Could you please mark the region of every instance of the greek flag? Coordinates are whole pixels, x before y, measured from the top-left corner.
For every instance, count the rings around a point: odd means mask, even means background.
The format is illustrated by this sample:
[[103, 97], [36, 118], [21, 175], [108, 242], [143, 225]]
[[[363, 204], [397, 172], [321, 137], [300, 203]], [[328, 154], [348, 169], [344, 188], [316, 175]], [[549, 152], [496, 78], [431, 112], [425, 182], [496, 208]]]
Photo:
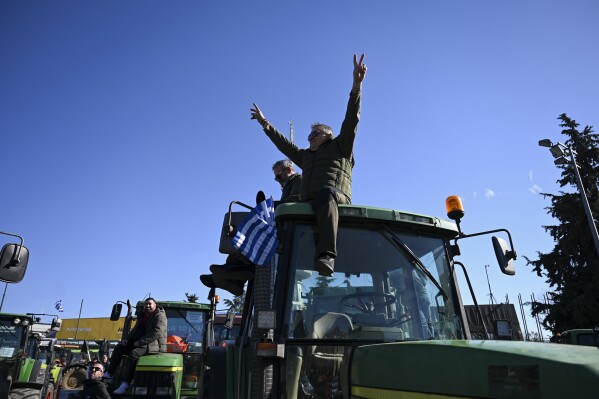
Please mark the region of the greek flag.
[[61, 299], [57, 301], [56, 302], [54, 306], [58, 312], [63, 312], [62, 299]]
[[258, 204], [240, 224], [236, 235], [232, 240], [234, 247], [240, 250], [242, 254], [248, 258], [253, 263], [257, 265], [266, 266], [272, 257], [278, 245], [274, 216], [274, 203], [272, 197]]

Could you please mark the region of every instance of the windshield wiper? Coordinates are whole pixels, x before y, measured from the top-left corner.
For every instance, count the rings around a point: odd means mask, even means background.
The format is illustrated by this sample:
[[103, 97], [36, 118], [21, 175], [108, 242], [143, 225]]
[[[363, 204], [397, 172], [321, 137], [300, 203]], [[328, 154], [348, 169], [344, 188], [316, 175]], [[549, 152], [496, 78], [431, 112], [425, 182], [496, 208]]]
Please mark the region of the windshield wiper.
[[175, 309], [186, 323], [197, 333], [200, 334], [200, 332], [189, 322], [184, 314], [179, 309]]
[[383, 226], [384, 231], [383, 236], [396, 248], [402, 252], [414, 267], [415, 267], [428, 277], [439, 290], [445, 301], [447, 301], [448, 297], [439, 283], [426, 267], [407, 245], [395, 235], [395, 233], [387, 226]]

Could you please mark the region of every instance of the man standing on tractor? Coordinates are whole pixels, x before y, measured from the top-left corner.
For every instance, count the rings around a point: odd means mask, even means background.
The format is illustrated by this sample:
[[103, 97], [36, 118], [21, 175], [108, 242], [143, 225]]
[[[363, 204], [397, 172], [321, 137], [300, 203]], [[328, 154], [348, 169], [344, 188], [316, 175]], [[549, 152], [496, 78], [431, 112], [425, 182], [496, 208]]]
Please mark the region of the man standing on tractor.
[[338, 222], [338, 204], [351, 204], [351, 193], [352, 171], [354, 164], [353, 147], [360, 115], [361, 88], [367, 69], [363, 63], [364, 53], [359, 59], [354, 55], [353, 83], [345, 116], [339, 135], [335, 138], [331, 127], [320, 123], [313, 124], [308, 138], [309, 148], [301, 149], [287, 139], [267, 121], [260, 109], [254, 102], [250, 117], [258, 121], [266, 134], [280, 151], [302, 169], [302, 180], [300, 190], [300, 201], [309, 201], [315, 213], [319, 236], [316, 248], [314, 268], [322, 275], [329, 276], [334, 273], [334, 260], [336, 256], [336, 241]]
[[115, 389], [114, 394], [123, 394], [129, 387], [133, 378], [136, 362], [138, 358], [148, 353], [166, 352], [167, 330], [167, 318], [164, 309], [158, 306], [153, 298], [146, 298], [144, 305], [144, 309], [142, 314], [138, 319], [136, 324], [129, 334], [127, 338], [122, 340], [115, 348], [112, 354], [109, 365], [104, 377], [110, 379], [114, 374], [118, 366], [121, 362], [123, 356], [127, 356], [132, 360], [129, 362], [123, 362], [121, 374], [123, 378], [119, 387]]

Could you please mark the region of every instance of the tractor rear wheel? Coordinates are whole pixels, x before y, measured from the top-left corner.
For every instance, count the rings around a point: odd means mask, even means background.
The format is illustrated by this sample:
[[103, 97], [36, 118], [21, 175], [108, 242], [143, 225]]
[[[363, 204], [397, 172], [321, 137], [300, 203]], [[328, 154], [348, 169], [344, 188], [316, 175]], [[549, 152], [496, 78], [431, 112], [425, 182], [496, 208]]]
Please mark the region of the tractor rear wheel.
[[77, 389], [83, 385], [83, 382], [86, 378], [86, 370], [84, 366], [79, 366], [77, 367], [67, 368], [62, 378], [61, 384], [62, 388], [72, 390]]
[[41, 399], [41, 391], [36, 389], [24, 388], [16, 388], [12, 390], [11, 389], [9, 396], [10, 399]]

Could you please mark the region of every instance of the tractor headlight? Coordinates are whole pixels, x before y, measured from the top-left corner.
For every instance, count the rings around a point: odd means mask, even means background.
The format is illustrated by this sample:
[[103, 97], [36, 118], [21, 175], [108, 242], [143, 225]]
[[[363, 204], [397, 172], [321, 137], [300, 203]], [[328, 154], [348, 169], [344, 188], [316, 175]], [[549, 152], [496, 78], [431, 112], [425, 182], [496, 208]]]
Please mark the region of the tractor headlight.
[[17, 325], [21, 323], [21, 319], [17, 317], [13, 319], [13, 324]]
[[135, 387], [135, 395], [147, 395], [147, 387]]
[[156, 390], [156, 395], [168, 395], [170, 394], [170, 390], [169, 387], [157, 387]]
[[24, 326], [28, 326], [30, 324], [30, 320], [26, 319], [24, 319], [21, 324]]

